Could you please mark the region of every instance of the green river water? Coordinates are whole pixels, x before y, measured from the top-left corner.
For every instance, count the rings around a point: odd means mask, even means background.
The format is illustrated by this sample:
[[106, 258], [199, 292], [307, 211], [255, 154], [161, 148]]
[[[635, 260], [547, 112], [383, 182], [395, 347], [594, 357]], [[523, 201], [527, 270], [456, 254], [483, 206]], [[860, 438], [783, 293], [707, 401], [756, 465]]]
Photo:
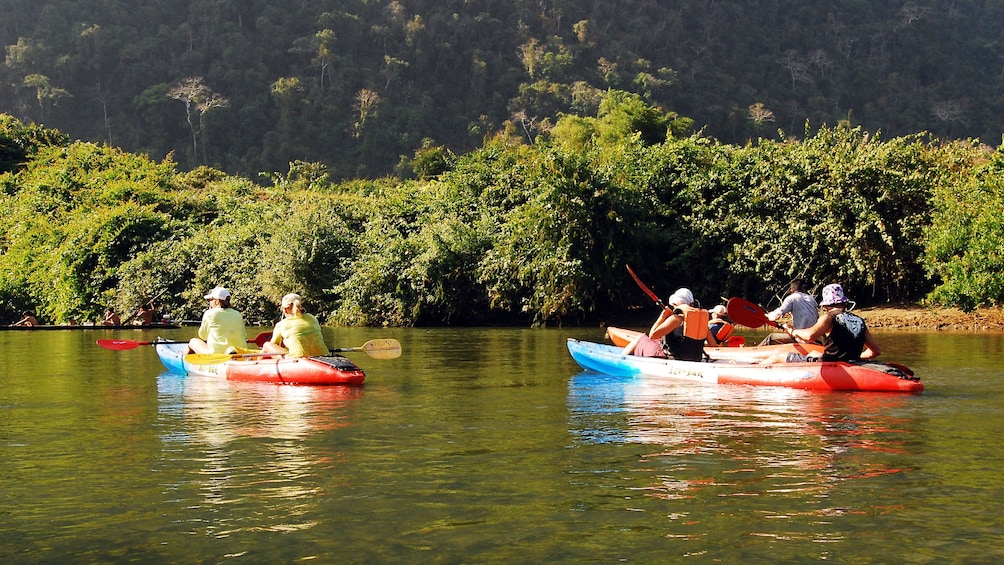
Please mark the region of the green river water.
[[565, 349], [566, 337], [603, 341], [602, 329], [325, 329], [328, 345], [351, 348], [375, 337], [396, 337], [405, 350], [398, 360], [376, 360], [348, 353], [368, 374], [364, 387], [295, 387], [237, 383], [166, 373], [151, 346], [112, 352], [95, 346], [95, 339], [188, 339], [194, 328], [160, 332], [89, 330], [0, 333], [0, 563], [793, 563], [996, 563], [1004, 560], [1004, 450], [1000, 449], [1004, 422], [1004, 334], [992, 333], [877, 332], [886, 359], [911, 366], [928, 386], [924, 394], [816, 393], [782, 389], [628, 381], [580, 371]]

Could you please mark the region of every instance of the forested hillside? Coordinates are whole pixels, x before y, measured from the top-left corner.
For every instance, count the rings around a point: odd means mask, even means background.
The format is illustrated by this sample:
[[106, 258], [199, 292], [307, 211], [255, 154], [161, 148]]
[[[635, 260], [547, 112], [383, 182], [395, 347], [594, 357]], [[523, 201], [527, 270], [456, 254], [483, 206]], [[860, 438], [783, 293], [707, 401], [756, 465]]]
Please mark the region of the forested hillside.
[[639, 94], [648, 104], [693, 120], [693, 129], [724, 143], [739, 144], [760, 136], [797, 135], [841, 122], [892, 137], [927, 131], [940, 138], [977, 138], [994, 146], [1000, 143], [1004, 105], [1004, 2], [982, 0], [839, 0], [820, 2], [797, 0], [606, 0], [315, 0], [295, 2], [256, 0], [1, 0], [0, 39], [6, 50], [0, 73], [0, 111], [65, 132], [73, 139], [101, 142], [160, 160], [170, 154], [184, 171], [203, 165], [245, 175], [286, 170], [292, 160], [325, 163], [333, 178], [372, 178], [409, 169], [399, 164], [421, 148], [443, 146], [459, 154], [476, 148], [508, 122], [527, 140], [553, 127], [561, 113], [595, 116], [602, 93], [611, 88]]
[[636, 307], [653, 306], [625, 273], [628, 263], [662, 296], [687, 285], [706, 307], [727, 296], [744, 296], [767, 305], [792, 276], [806, 277], [817, 290], [827, 282], [840, 282], [860, 306], [914, 299], [966, 309], [1004, 304], [1004, 258], [1000, 243], [1004, 228], [1004, 153], [972, 142], [943, 143], [922, 135], [888, 139], [844, 125], [802, 134], [806, 137], [732, 146], [698, 135], [676, 135], [680, 119], [661, 113], [627, 92], [605, 95], [596, 117], [566, 117], [532, 145], [515, 128], [487, 139], [482, 147], [459, 156], [431, 147], [412, 163], [419, 178], [331, 181], [323, 164], [295, 162], [285, 171], [254, 180], [203, 167], [182, 173], [170, 159], [158, 162], [104, 145], [69, 140], [65, 134], [0, 115], [0, 247], [0, 324], [16, 321], [28, 309], [48, 323], [97, 320], [108, 305], [127, 313], [155, 297], [159, 308], [176, 319], [197, 319], [205, 307], [204, 292], [217, 285], [228, 286], [248, 320], [274, 321], [282, 294], [301, 292], [326, 323], [351, 325], [568, 324], [620, 319]]

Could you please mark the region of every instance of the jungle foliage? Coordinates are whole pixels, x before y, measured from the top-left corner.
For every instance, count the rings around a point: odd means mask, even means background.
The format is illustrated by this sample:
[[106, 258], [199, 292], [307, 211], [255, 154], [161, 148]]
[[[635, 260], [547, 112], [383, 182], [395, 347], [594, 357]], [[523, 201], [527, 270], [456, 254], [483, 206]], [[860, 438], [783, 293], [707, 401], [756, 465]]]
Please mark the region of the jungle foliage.
[[[839, 281], [859, 304], [920, 299], [967, 308], [1004, 302], [1004, 258], [1001, 253], [1004, 155], [975, 142], [941, 143], [920, 134], [883, 140], [856, 127], [821, 128], [801, 141], [786, 136], [735, 147], [700, 135], [673, 135], [675, 115], [646, 111], [633, 127], [604, 129], [605, 115], [633, 115], [640, 97], [619, 93], [602, 112], [529, 142], [514, 129], [498, 131], [478, 149], [460, 155], [428, 144], [416, 154], [414, 164], [426, 172], [421, 179], [331, 181], [326, 165], [296, 161], [284, 172], [264, 175], [257, 181], [202, 167], [184, 173], [172, 160], [158, 160], [87, 142], [1, 116], [0, 147], [16, 147], [16, 162], [0, 174], [0, 209], [7, 210], [0, 237], [0, 318], [9, 324], [24, 309], [36, 310], [44, 323], [98, 320], [107, 305], [128, 313], [149, 299], [175, 319], [197, 319], [205, 307], [202, 295], [215, 285], [228, 286], [248, 320], [274, 321], [282, 294], [299, 291], [326, 323], [356, 325], [574, 324], [609, 319], [637, 306], [651, 306], [623, 269], [627, 263], [662, 296], [688, 285], [706, 307], [734, 294], [765, 303], [790, 277], [803, 276], [818, 285]], [[646, 136], [657, 123], [666, 135]]]
[[[560, 115], [593, 116], [608, 90], [632, 92], [666, 116], [685, 115], [701, 134], [738, 146], [781, 129], [799, 137], [807, 120], [816, 127], [846, 124], [895, 138], [926, 131], [942, 139], [978, 139], [997, 144], [1004, 89], [1004, 3], [981, 0], [806, 1], [802, 0], [629, 0], [584, 2], [563, 0], [313, 0], [305, 3], [256, 0], [160, 0], [156, 1], [4, 0], [0, 5], [0, 111], [63, 131], [72, 137], [174, 161], [181, 171], [204, 165], [244, 176], [282, 169], [292, 161], [326, 164], [332, 179], [375, 178], [411, 169], [398, 166], [422, 147], [442, 147], [455, 154], [473, 151], [508, 121], [529, 142], [556, 125]], [[659, 128], [641, 132], [646, 142], [665, 134]], [[674, 133], [690, 123], [676, 122]]]

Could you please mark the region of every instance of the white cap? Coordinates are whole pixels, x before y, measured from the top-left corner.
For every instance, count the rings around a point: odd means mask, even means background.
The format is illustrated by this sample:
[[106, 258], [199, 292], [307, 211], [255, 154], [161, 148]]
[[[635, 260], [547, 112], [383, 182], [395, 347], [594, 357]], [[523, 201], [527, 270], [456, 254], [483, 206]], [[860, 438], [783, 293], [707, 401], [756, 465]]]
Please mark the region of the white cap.
[[230, 292], [226, 288], [222, 287], [215, 287], [203, 298], [208, 299], [214, 299], [225, 300], [230, 297]]
[[692, 305], [694, 301], [693, 293], [688, 288], [681, 288], [677, 290], [669, 297], [668, 302], [671, 306], [688, 305]]
[[281, 304], [282, 308], [285, 308], [295, 302], [302, 302], [302, 298], [299, 294], [293, 293], [285, 295], [282, 299]]

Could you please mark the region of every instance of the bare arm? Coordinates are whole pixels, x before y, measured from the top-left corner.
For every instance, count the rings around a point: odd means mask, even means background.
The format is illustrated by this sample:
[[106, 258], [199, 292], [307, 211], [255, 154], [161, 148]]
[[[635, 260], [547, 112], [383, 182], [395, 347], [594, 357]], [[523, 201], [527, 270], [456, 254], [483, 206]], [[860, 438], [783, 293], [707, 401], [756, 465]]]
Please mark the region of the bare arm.
[[788, 332], [793, 336], [806, 342], [815, 342], [832, 329], [833, 322], [829, 314], [825, 314], [820, 315], [815, 324], [811, 328], [797, 329], [793, 329]]
[[649, 333], [649, 337], [654, 340], [660, 339], [674, 330], [683, 323], [683, 316], [675, 314], [673, 310], [667, 308], [663, 310], [659, 317], [653, 325]]
[[861, 355], [861, 359], [872, 359], [879, 356], [881, 354], [881, 350], [877, 342], [869, 330], [866, 327], [865, 334], [865, 346]]

